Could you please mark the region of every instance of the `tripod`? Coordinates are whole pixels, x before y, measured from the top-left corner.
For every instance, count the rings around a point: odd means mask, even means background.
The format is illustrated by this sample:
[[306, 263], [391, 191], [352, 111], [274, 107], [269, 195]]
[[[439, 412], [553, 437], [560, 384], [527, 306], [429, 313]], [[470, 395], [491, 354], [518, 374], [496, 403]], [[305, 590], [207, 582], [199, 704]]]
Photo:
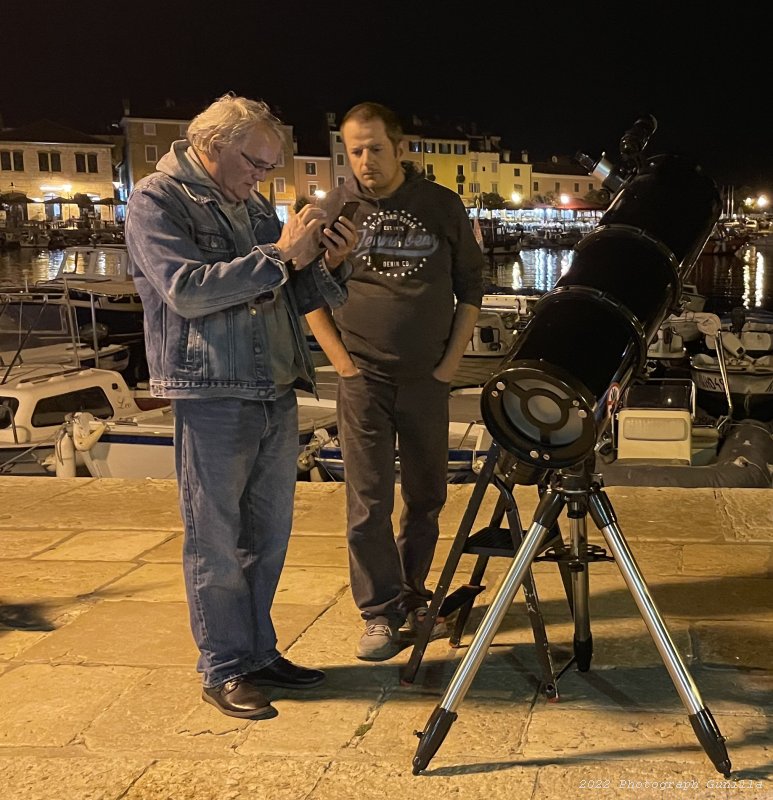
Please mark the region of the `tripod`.
[[[581, 672], [590, 669], [592, 650], [588, 596], [588, 563], [607, 556], [587, 543], [586, 519], [588, 512], [603, 536], [624, 579], [684, 705], [697, 738], [717, 770], [726, 777], [730, 775], [731, 763], [721, 734], [684, 663], [662, 619], [618, 524], [614, 510], [603, 487], [601, 476], [592, 472], [592, 461], [586, 460], [574, 468], [551, 471], [529, 529], [522, 535], [516, 509], [510, 508], [508, 514], [514, 548], [513, 561], [475, 634], [468, 650], [458, 666], [440, 703], [433, 711], [422, 732], [417, 732], [420, 741], [412, 762], [414, 776], [426, 768], [458, 716], [456, 712], [472, 682], [503, 619], [519, 588], [523, 584], [542, 670], [549, 679], [546, 683], [546, 693], [549, 699], [557, 698], [555, 675], [547, 652], [547, 645], [531, 574], [531, 565], [547, 547], [551, 548], [553, 560], [558, 560], [574, 620], [574, 658]], [[504, 497], [505, 505], [515, 506], [511, 493], [514, 477], [495, 477], [495, 462], [501, 462], [499, 447], [495, 443], [489, 452], [484, 469], [480, 473], [456, 540], [432, 602], [403, 677], [411, 681], [438, 613], [454, 567], [452, 560], [463, 552], [464, 534], [470, 530], [487, 485], [493, 481]], [[565, 507], [570, 521], [571, 541], [568, 555], [558, 532], [558, 518]], [[566, 568], [571, 575], [567, 582]]]

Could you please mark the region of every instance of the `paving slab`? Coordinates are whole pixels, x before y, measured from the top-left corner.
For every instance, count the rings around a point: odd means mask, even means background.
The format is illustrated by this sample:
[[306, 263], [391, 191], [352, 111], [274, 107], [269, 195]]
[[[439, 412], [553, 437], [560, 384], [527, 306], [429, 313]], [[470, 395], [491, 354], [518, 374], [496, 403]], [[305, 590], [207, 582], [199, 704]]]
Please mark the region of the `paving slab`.
[[[703, 700], [725, 736], [734, 772], [728, 782], [716, 771], [694, 735], [687, 712], [616, 564], [599, 562], [590, 565], [590, 616], [594, 650], [590, 671], [581, 674], [571, 664], [559, 681], [559, 700], [548, 702], [521, 588], [479, 665], [464, 664], [470, 681], [456, 708], [458, 718], [422, 775], [412, 775], [417, 736], [460, 668], [474, 636], [513, 559], [491, 558], [459, 648], [442, 639], [428, 643], [413, 684], [401, 685], [400, 670], [411, 656], [413, 639], [405, 635], [401, 652], [387, 663], [364, 663], [353, 655], [364, 625], [351, 597], [345, 541], [345, 487], [341, 484], [297, 484], [295, 525], [273, 613], [281, 650], [295, 662], [324, 668], [327, 682], [311, 691], [265, 688], [280, 716], [257, 722], [228, 718], [202, 702], [180, 564], [182, 540], [175, 481], [0, 478], [0, 799], [5, 800], [248, 800], [463, 797], [472, 800], [556, 800], [598, 794], [615, 797], [773, 798], [773, 494], [766, 490], [689, 490], [610, 486], [609, 496], [651, 594]], [[533, 572], [556, 670], [571, 660], [574, 627], [556, 563], [535, 562]], [[470, 500], [471, 485], [454, 485], [440, 519], [441, 535], [428, 582], [438, 581]], [[538, 499], [535, 486], [515, 488], [523, 525], [530, 525]], [[453, 589], [468, 580], [476, 558], [464, 553], [454, 574]], [[499, 494], [489, 486], [476, 522], [487, 525]], [[588, 541], [604, 546], [603, 535], [589, 524]], [[396, 490], [393, 522], [403, 504]]]
[[[78, 532], [65, 540], [48, 546], [44, 551], [32, 557], [36, 560], [47, 561], [55, 560], [62, 561], [132, 561], [147, 551], [158, 546], [170, 537], [168, 531], [121, 531], [120, 536], [113, 536], [111, 531], [96, 530]], [[110, 546], [106, 547], [106, 539], [110, 540]]]
[[28, 664], [0, 675], [0, 705], [3, 709], [3, 722], [0, 728], [0, 745], [22, 747], [65, 747], [81, 736], [91, 721], [108, 707], [133, 683], [145, 672], [141, 669], [115, 666], [93, 669], [76, 665], [60, 665]]
[[113, 757], [107, 756], [97, 759], [92, 756], [56, 757], [45, 758], [0, 752], [0, 788], [8, 800], [116, 800], [138, 780], [151, 765], [153, 760], [144, 761], [131, 756]]

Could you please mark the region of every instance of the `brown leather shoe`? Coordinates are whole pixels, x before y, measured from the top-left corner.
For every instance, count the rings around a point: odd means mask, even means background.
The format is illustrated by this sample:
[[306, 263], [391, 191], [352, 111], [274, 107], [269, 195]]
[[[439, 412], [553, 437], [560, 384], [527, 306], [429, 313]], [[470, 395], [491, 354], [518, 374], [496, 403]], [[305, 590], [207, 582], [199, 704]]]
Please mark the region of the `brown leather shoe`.
[[233, 717], [258, 720], [276, 717], [278, 712], [264, 695], [251, 683], [243, 675], [213, 687], [204, 687], [202, 691], [202, 699], [214, 706], [224, 714]]

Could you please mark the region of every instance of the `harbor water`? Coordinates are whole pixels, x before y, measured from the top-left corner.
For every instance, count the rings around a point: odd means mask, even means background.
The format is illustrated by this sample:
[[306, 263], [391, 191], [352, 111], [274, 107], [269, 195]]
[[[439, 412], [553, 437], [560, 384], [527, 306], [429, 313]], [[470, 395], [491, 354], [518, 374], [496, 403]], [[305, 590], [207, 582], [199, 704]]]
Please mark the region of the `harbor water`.
[[[705, 256], [699, 258], [691, 274], [686, 277], [686, 281], [696, 285], [698, 293], [706, 297], [706, 310], [721, 314], [740, 306], [750, 310], [756, 308], [773, 311], [773, 234], [743, 246], [735, 255]], [[489, 288], [494, 286], [524, 294], [541, 294], [550, 290], [571, 264], [573, 253], [572, 249], [539, 248], [522, 250], [516, 254], [498, 254], [487, 257], [485, 278]], [[63, 257], [63, 251], [50, 251], [46, 249], [22, 248], [14, 250], [0, 251], [0, 290], [4, 286], [16, 286], [48, 280], [56, 274]]]
[[[722, 315], [737, 307], [773, 311], [773, 234], [743, 246], [735, 255], [700, 256], [689, 275], [684, 276], [685, 282], [695, 285], [698, 293], [706, 298], [705, 310]], [[514, 256], [496, 255], [488, 258], [486, 280], [491, 284], [519, 292], [541, 294], [552, 289], [558, 279], [571, 265], [574, 250], [566, 249], [541, 248], [523, 250]]]

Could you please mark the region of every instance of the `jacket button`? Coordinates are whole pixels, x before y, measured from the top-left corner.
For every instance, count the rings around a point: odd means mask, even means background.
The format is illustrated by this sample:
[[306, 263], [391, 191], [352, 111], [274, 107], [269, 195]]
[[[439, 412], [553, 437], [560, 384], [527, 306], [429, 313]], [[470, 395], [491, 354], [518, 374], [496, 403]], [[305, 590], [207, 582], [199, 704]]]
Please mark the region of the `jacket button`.
[[253, 308], [250, 308], [250, 313], [252, 316], [256, 316], [257, 312], [257, 309]]

